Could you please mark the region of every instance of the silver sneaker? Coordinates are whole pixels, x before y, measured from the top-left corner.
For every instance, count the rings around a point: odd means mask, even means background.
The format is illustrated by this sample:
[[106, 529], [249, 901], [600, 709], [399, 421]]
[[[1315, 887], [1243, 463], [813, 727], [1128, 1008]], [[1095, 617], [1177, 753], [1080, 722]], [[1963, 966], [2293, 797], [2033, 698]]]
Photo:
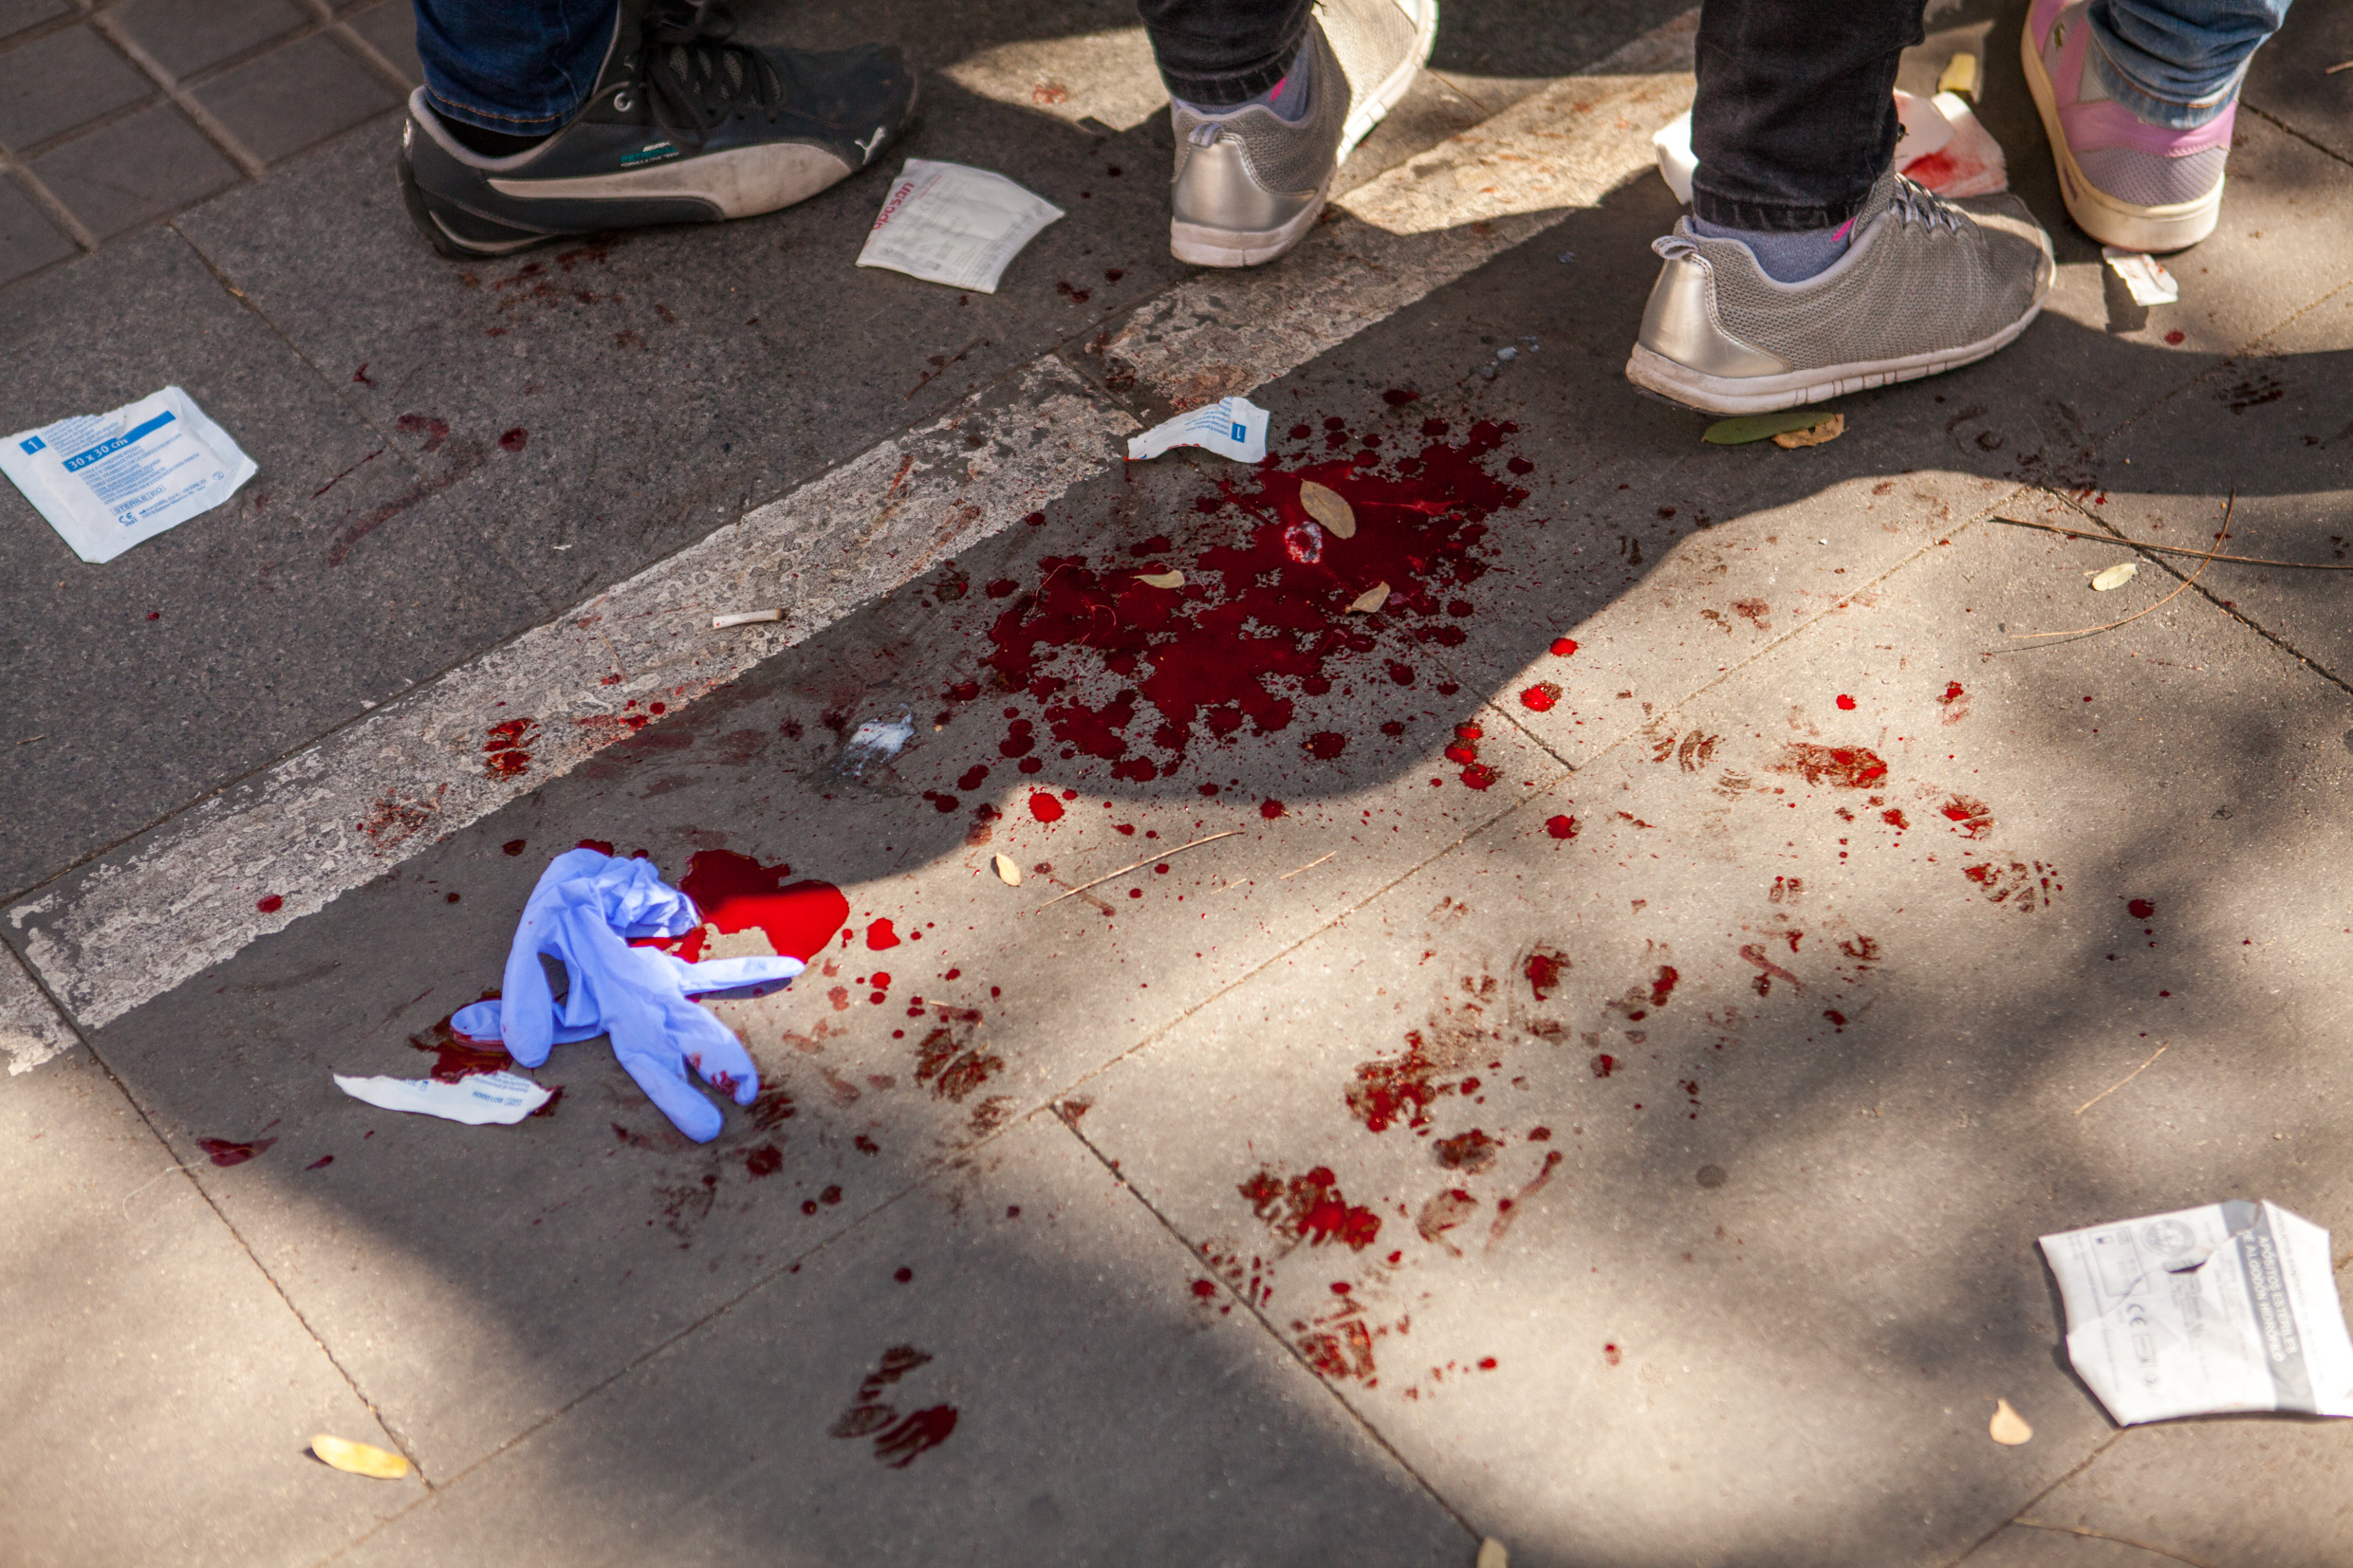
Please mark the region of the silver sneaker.
[[1300, 241], [1320, 214], [1339, 165], [1409, 88], [1436, 41], [1437, 0], [1322, 0], [1302, 46], [1313, 50], [1311, 105], [1306, 120], [1292, 124], [1262, 105], [1215, 116], [1200, 116], [1180, 103], [1171, 105], [1176, 150], [1172, 187], [1171, 248], [1175, 257], [1189, 264], [1230, 267], [1258, 265], [1283, 255]]
[[1950, 370], [1987, 357], [2017, 338], [2039, 313], [2053, 280], [2054, 264], [2048, 237], [2015, 195], [1947, 201], [1891, 173], [1882, 175], [1854, 221], [1856, 237], [1840, 260], [1822, 273], [1794, 284], [1777, 283], [1760, 269], [1748, 247], [1736, 241], [1696, 236], [1686, 218], [1652, 248], [1665, 259], [1625, 372], [1632, 382], [1680, 403], [1721, 415], [1769, 412]]

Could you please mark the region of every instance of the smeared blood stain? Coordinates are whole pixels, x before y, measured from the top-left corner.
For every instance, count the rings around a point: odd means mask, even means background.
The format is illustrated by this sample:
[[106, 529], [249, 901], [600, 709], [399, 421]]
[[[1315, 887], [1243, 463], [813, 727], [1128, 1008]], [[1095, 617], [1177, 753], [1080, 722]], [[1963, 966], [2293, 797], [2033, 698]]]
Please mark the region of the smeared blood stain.
[[1466, 1190], [1454, 1189], [1441, 1191], [1424, 1204], [1417, 1219], [1417, 1232], [1426, 1241], [1442, 1243], [1444, 1232], [1462, 1223], [1477, 1207], [1477, 1201]]
[[[726, 935], [759, 928], [777, 954], [807, 961], [823, 950], [849, 917], [847, 899], [833, 884], [810, 878], [787, 884], [789, 865], [766, 866], [750, 858], [722, 849], [696, 852], [677, 885], [695, 902], [707, 924]], [[699, 961], [704, 938], [700, 928], [683, 937], [675, 950], [688, 962]]]
[[1429, 1057], [1418, 1034], [1408, 1034], [1409, 1051], [1401, 1058], [1361, 1062], [1344, 1097], [1350, 1111], [1374, 1134], [1381, 1133], [1394, 1125], [1419, 1127], [1428, 1123], [1427, 1109], [1437, 1097], [1455, 1091], [1455, 1084], [1432, 1082], [1439, 1068]]
[[1855, 710], [1857, 706], [1855, 699], [1850, 695], [1842, 693], [1836, 697], [1836, 706], [1840, 710], [1850, 711]]
[[412, 1048], [435, 1055], [436, 1060], [428, 1076], [443, 1082], [456, 1082], [467, 1077], [512, 1070], [515, 1064], [500, 1039], [476, 1040], [455, 1031], [448, 1017], [424, 1031], [408, 1038]]
[[243, 1164], [268, 1150], [276, 1142], [276, 1138], [260, 1138], [250, 1142], [240, 1143], [215, 1138], [198, 1139], [198, 1146], [215, 1167], [228, 1168]]
[[1521, 692], [1519, 699], [1524, 707], [1538, 712], [1548, 711], [1558, 704], [1562, 694], [1562, 689], [1557, 683], [1547, 681], [1536, 683]]
[[1789, 744], [1780, 764], [1773, 770], [1802, 774], [1808, 785], [1862, 789], [1883, 780], [1889, 772], [1888, 765], [1871, 750], [1862, 747], [1835, 747], [1807, 743]]
[[1336, 1240], [1360, 1252], [1377, 1239], [1381, 1221], [1366, 1208], [1348, 1204], [1329, 1168], [1318, 1167], [1287, 1182], [1271, 1171], [1262, 1170], [1238, 1187], [1238, 1192], [1251, 1203], [1257, 1217], [1291, 1241], [1318, 1245]]
[[528, 748], [537, 741], [535, 721], [528, 716], [504, 721], [487, 728], [482, 750], [485, 754], [484, 770], [487, 777], [497, 778], [518, 777], [528, 771], [532, 754]]
[[1190, 1288], [1193, 1294], [1197, 1298], [1206, 1300], [1214, 1296], [1217, 1288], [1213, 1281], [1206, 1279], [1194, 1281]]
[[504, 451], [510, 452], [518, 452], [525, 449], [528, 439], [528, 431], [523, 427], [513, 427], [503, 433], [497, 439], [499, 447]]
[[1564, 840], [1574, 839], [1578, 835], [1579, 825], [1574, 818], [1566, 815], [1556, 815], [1547, 819], [1545, 823], [1546, 831], [1554, 839]]
[[1606, 1343], [1603, 1348], [1603, 1356], [1607, 1365], [1615, 1367], [1621, 1363], [1621, 1349], [1615, 1343]]
[[1945, 710], [1941, 723], [1949, 726], [1959, 722], [1968, 715], [1969, 708], [1969, 698], [1963, 687], [1958, 681], [1951, 681], [1937, 701], [1939, 706]]
[[752, 1178], [761, 1178], [774, 1174], [781, 1169], [783, 1162], [782, 1152], [773, 1144], [764, 1144], [745, 1152], [746, 1170]]
[[1310, 755], [1320, 760], [1332, 760], [1338, 758], [1345, 749], [1347, 739], [1346, 735], [1334, 731], [1318, 731], [1308, 737], [1305, 747]]
[[1901, 831], [1908, 829], [1909, 823], [1905, 814], [1901, 809], [1892, 807], [1881, 812], [1882, 821]]
[[1592, 1058], [1590, 1065], [1596, 1078], [1605, 1079], [1611, 1076], [1619, 1064], [1618, 1060], [1609, 1054], [1602, 1053]]
[[1940, 809], [1942, 815], [1956, 825], [1956, 830], [1973, 839], [1981, 839], [1991, 833], [1995, 823], [1990, 808], [1984, 802], [1963, 795], [1954, 794]]
[[521, 856], [528, 846], [528, 840], [523, 838], [506, 841], [502, 846], [502, 852], [507, 856], [512, 858]]
[[1286, 815], [1286, 807], [1284, 802], [1278, 799], [1269, 798], [1260, 802], [1259, 813], [1263, 819], [1271, 821], [1279, 819]]
[[2134, 919], [2145, 920], [2153, 918], [2156, 913], [2156, 907], [2152, 900], [2140, 898], [2134, 898], [2127, 903], [2128, 912]]
[[1524, 973], [1530, 986], [1534, 1000], [1540, 1003], [1548, 1001], [1553, 991], [1561, 985], [1564, 973], [1571, 967], [1567, 956], [1541, 946], [1531, 950], [1524, 968]]
[[[884, 950], [900, 945], [900, 939], [896, 932], [891, 919], [879, 917], [868, 926], [865, 936], [866, 946], [870, 950]], [[887, 985], [887, 976], [877, 974], [874, 983], [879, 987]]]
[[[902, 1416], [897, 1409], [881, 1400], [882, 1392], [933, 1359], [929, 1354], [904, 1344], [884, 1351], [877, 1370], [862, 1378], [853, 1403], [842, 1411], [827, 1430], [836, 1439], [855, 1439], [873, 1435], [876, 1459], [895, 1468], [905, 1468], [920, 1454], [945, 1441], [958, 1423], [956, 1409], [943, 1404]], [[901, 1269], [899, 1278], [909, 1279], [912, 1271]]]
[[255, 907], [258, 912], [264, 913], [274, 913], [283, 907], [284, 901], [283, 896], [273, 894], [265, 895], [257, 901]]
[[304, 1168], [307, 1171], [315, 1171], [325, 1167], [333, 1163], [334, 1158], [333, 1154], [326, 1154]]
[[1667, 1003], [1680, 979], [1678, 970], [1671, 966], [1660, 966], [1652, 985], [1650, 1001], [1652, 1009], [1662, 1008]]
[[1498, 1142], [1481, 1130], [1473, 1129], [1454, 1137], [1436, 1140], [1433, 1145], [1434, 1156], [1441, 1167], [1451, 1170], [1461, 1170], [1475, 1175], [1495, 1162], [1500, 1146]]
[[[1379, 581], [1390, 585], [1383, 618], [1418, 641], [1459, 646], [1467, 634], [1450, 619], [1473, 608], [1457, 595], [1490, 569], [1475, 554], [1492, 512], [1519, 505], [1527, 495], [1483, 467], [1510, 428], [1482, 422], [1459, 447], [1435, 442], [1383, 472], [1373, 450], [1288, 471], [1268, 466], [1195, 502], [1200, 517], [1247, 513], [1251, 530], [1236, 541], [1228, 526], [1182, 565], [1189, 582], [1180, 594], [1139, 586], [1133, 567], [1074, 556], [1045, 558], [1039, 581], [1012, 600], [991, 628], [989, 664], [1004, 689], [1027, 691], [1062, 746], [1114, 765], [1114, 777], [1141, 782], [1176, 773], [1198, 746], [1288, 729], [1295, 718], [1297, 692], [1315, 696], [1336, 659], [1371, 655], [1377, 644], [1345, 607]], [[1308, 479], [1337, 491], [1352, 506], [1358, 531], [1346, 541], [1329, 539], [1299, 504], [1299, 487]]]
[[609, 857], [615, 854], [615, 846], [611, 841], [584, 839], [576, 842], [575, 848], [594, 850]]
[[1573, 639], [1564, 636], [1553, 640], [1549, 648], [1550, 654], [1560, 656], [1567, 656], [1576, 653], [1580, 645]]
[[877, 1459], [894, 1468], [905, 1469], [922, 1453], [945, 1442], [956, 1427], [959, 1411], [953, 1406], [941, 1405], [913, 1412], [901, 1418], [897, 1425], [876, 1436], [874, 1447]]
[[1049, 823], [1060, 820], [1064, 814], [1064, 804], [1050, 794], [1044, 792], [1033, 792], [1028, 799], [1028, 807], [1036, 821]]

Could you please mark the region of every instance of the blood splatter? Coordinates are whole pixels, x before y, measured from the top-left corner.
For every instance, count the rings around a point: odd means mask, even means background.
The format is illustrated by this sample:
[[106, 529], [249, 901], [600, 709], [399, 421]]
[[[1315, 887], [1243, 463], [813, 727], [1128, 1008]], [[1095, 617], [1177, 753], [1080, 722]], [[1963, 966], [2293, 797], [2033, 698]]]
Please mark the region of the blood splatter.
[[265, 1152], [276, 1142], [276, 1138], [260, 1138], [250, 1142], [240, 1143], [215, 1138], [198, 1139], [198, 1146], [215, 1167], [229, 1168], [243, 1164]]
[[1434, 1075], [1441, 1069], [1428, 1055], [1418, 1034], [1409, 1034], [1409, 1051], [1401, 1058], [1361, 1062], [1343, 1098], [1350, 1110], [1371, 1133], [1380, 1134], [1395, 1124], [1417, 1128], [1428, 1124], [1428, 1109], [1436, 1098], [1454, 1091], [1455, 1084], [1433, 1082]]
[[2127, 903], [2128, 912], [2134, 919], [2144, 920], [2153, 918], [2156, 913], [2156, 907], [2153, 901], [2142, 898], [2134, 898]]
[[1343, 733], [1325, 730], [1309, 735], [1305, 747], [1310, 755], [1320, 760], [1332, 760], [1338, 758], [1345, 749], [1347, 738]]
[[1033, 817], [1039, 821], [1049, 823], [1060, 820], [1064, 814], [1064, 805], [1048, 792], [1032, 792], [1028, 799], [1028, 807]]
[[782, 1167], [784, 1157], [775, 1144], [764, 1144], [744, 1152], [746, 1168], [750, 1177], [761, 1178], [775, 1174]]
[[1381, 1220], [1367, 1208], [1348, 1204], [1331, 1169], [1319, 1167], [1286, 1181], [1271, 1171], [1262, 1170], [1237, 1188], [1242, 1196], [1251, 1201], [1258, 1217], [1291, 1241], [1318, 1245], [1336, 1240], [1360, 1252], [1378, 1238]]
[[334, 1158], [333, 1154], [327, 1154], [311, 1163], [306, 1167], [306, 1171], [313, 1171], [322, 1169], [333, 1163]]
[[1840, 693], [1836, 699], [1836, 706], [1840, 710], [1848, 711], [1855, 710], [1857, 704], [1855, 699], [1850, 695]]
[[1524, 968], [1524, 974], [1530, 985], [1534, 1000], [1539, 1003], [1547, 1002], [1562, 983], [1564, 973], [1572, 966], [1566, 955], [1540, 945], [1531, 950]]
[[1577, 837], [1580, 826], [1574, 818], [1566, 815], [1555, 815], [1547, 819], [1545, 824], [1546, 830], [1552, 838], [1562, 840], [1571, 839]]
[[1593, 1057], [1590, 1063], [1592, 1071], [1597, 1078], [1605, 1079], [1611, 1076], [1619, 1064], [1618, 1060], [1612, 1055], [1602, 1053]]
[[584, 839], [576, 842], [575, 848], [594, 850], [608, 857], [614, 856], [615, 847], [611, 841]]
[[501, 434], [496, 442], [502, 450], [510, 452], [518, 452], [524, 450], [528, 440], [528, 431], [523, 427], [513, 427]]
[[[868, 927], [865, 935], [866, 948], [871, 950], [885, 950], [900, 945], [900, 939], [895, 931], [893, 921], [888, 918], [877, 918]], [[879, 987], [887, 985], [887, 976], [877, 974], [874, 983]]]
[[1260, 802], [1259, 812], [1263, 819], [1270, 821], [1279, 819], [1286, 815], [1287, 808], [1282, 801], [1272, 798], [1269, 798]]
[[1521, 692], [1519, 699], [1524, 707], [1538, 712], [1548, 711], [1558, 704], [1562, 695], [1562, 689], [1557, 682], [1544, 681], [1531, 686]]
[[503, 853], [510, 858], [520, 857], [528, 847], [528, 840], [523, 838], [506, 841], [501, 847]]
[[[1510, 427], [1481, 423], [1459, 447], [1436, 442], [1384, 472], [1355, 458], [1251, 472], [1250, 489], [1230, 480], [1195, 505], [1204, 519], [1237, 509], [1253, 521], [1249, 534], [1206, 544], [1183, 565], [1189, 583], [1180, 595], [1139, 586], [1132, 567], [1073, 557], [1046, 557], [1039, 583], [1013, 600], [990, 629], [990, 664], [1005, 688], [1024, 690], [1040, 704], [1056, 741], [1079, 753], [1119, 765], [1115, 775], [1141, 782], [1176, 772], [1196, 746], [1288, 729], [1295, 715], [1294, 691], [1317, 694], [1309, 682], [1331, 679], [1334, 659], [1373, 654], [1377, 644], [1345, 607], [1378, 581], [1391, 588], [1382, 614], [1417, 641], [1458, 646], [1467, 635], [1447, 618], [1473, 608], [1456, 595], [1489, 570], [1476, 552], [1493, 511], [1519, 505], [1527, 495], [1483, 467]], [[1299, 486], [1309, 479], [1342, 494], [1356, 514], [1357, 533], [1347, 541], [1328, 540], [1299, 504]]]
[[1460, 1170], [1475, 1175], [1495, 1162], [1501, 1144], [1482, 1131], [1475, 1128], [1453, 1137], [1436, 1140], [1432, 1146], [1436, 1162], [1445, 1169]]
[[1954, 794], [1940, 809], [1941, 815], [1955, 824], [1955, 830], [1973, 839], [1981, 839], [1990, 835], [1994, 825], [1994, 820], [1991, 810], [1984, 802], [1964, 795]]
[[[706, 923], [723, 934], [761, 929], [776, 954], [806, 960], [821, 951], [849, 918], [848, 901], [835, 885], [811, 878], [787, 884], [789, 865], [769, 866], [730, 850], [697, 851], [678, 884], [701, 912]], [[682, 939], [676, 951], [690, 963], [699, 960], [703, 939], [700, 929]]]
[[1900, 808], [1892, 807], [1881, 812], [1882, 821], [1901, 831], [1908, 829], [1909, 823], [1905, 814]]
[[1191, 1291], [1197, 1298], [1206, 1300], [1214, 1296], [1216, 1289], [1215, 1282], [1207, 1279], [1200, 1279], [1192, 1282]]
[[1442, 1243], [1443, 1233], [1463, 1222], [1477, 1207], [1477, 1201], [1467, 1191], [1457, 1188], [1438, 1192], [1424, 1204], [1417, 1219], [1417, 1232], [1426, 1241]]
[[427, 1030], [409, 1037], [411, 1048], [435, 1055], [436, 1060], [428, 1076], [439, 1081], [454, 1082], [470, 1076], [510, 1071], [516, 1065], [500, 1039], [476, 1040], [459, 1033], [453, 1026], [451, 1018], [445, 1018]]
[[1937, 702], [1945, 710], [1941, 722], [1949, 726], [1959, 722], [1968, 715], [1969, 702], [1967, 693], [1960, 682], [1951, 681]]
[[1862, 747], [1835, 747], [1807, 743], [1794, 743], [1788, 747], [1783, 760], [1773, 770], [1802, 774], [1808, 785], [1863, 789], [1887, 777], [1889, 766], [1871, 750]]
[[535, 719], [520, 716], [488, 727], [482, 749], [485, 754], [484, 774], [494, 779], [518, 777], [528, 771], [532, 754], [527, 748], [537, 742]]
[[271, 894], [264, 896], [256, 901], [255, 907], [257, 912], [267, 914], [275, 913], [283, 907], [284, 899], [282, 895]]
[[1580, 645], [1573, 639], [1565, 636], [1553, 639], [1548, 651], [1554, 655], [1565, 656], [1575, 655]]
[[1603, 1344], [1603, 1353], [1606, 1364], [1612, 1367], [1620, 1366], [1621, 1359], [1621, 1350], [1615, 1342]]

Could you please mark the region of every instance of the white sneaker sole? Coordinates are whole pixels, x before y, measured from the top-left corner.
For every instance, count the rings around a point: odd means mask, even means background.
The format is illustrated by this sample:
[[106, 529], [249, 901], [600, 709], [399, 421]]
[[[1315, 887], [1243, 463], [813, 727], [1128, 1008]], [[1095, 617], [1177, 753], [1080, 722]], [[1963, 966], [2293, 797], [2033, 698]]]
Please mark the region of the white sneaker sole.
[[1728, 378], [1707, 375], [1639, 345], [1633, 351], [1624, 373], [1634, 384], [1678, 403], [1706, 412], [1730, 415], [1767, 413], [1826, 400], [1854, 392], [1918, 379], [1970, 364], [1992, 355], [2018, 338], [2039, 314], [2048, 290], [2047, 280], [2029, 309], [2017, 321], [1986, 339], [1967, 345], [1882, 360], [1859, 362], [1768, 377]]
[[1235, 231], [1171, 220], [1170, 249], [1175, 258], [1189, 265], [1233, 268], [1254, 267], [1278, 258], [1298, 245], [1324, 212], [1333, 176], [1328, 175], [1312, 203], [1288, 222], [1276, 229], [1263, 231]]
[[1341, 164], [1411, 88], [1420, 69], [1433, 52], [1438, 22], [1438, 0], [1397, 0], [1400, 7], [1416, 19], [1415, 47], [1401, 64], [1372, 91], [1358, 98], [1352, 104], [1336, 155]]
[[2225, 179], [2218, 180], [2211, 193], [2195, 202], [2151, 207], [2126, 203], [2101, 191], [2085, 177], [2065, 138], [2056, 104], [2055, 90], [2033, 43], [2030, 16], [2020, 39], [2024, 72], [2052, 150], [2066, 207], [2080, 230], [2103, 244], [2140, 252], [2168, 252], [2185, 249], [2208, 237], [2216, 227]]

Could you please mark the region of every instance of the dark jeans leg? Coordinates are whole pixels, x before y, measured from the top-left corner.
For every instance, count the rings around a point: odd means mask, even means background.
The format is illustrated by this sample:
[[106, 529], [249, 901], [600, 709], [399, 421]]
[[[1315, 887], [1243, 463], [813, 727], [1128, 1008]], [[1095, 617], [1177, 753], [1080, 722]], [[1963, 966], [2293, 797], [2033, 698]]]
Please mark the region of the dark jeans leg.
[[1852, 216], [1890, 161], [1899, 129], [1892, 98], [1900, 50], [1921, 40], [1924, 0], [1704, 0], [1697, 42], [1697, 93], [1694, 112], [1694, 212], [1711, 223], [1757, 231], [1798, 231], [1837, 226]]
[[552, 132], [571, 118], [592, 90], [612, 39], [620, 0], [414, 0], [418, 49], [430, 105], [444, 119], [494, 131], [526, 136]]
[[1240, 103], [1273, 87], [1288, 69], [1306, 31], [1314, 0], [1139, 0], [1139, 10], [1148, 32], [1164, 83], [1173, 96], [1207, 108]]

